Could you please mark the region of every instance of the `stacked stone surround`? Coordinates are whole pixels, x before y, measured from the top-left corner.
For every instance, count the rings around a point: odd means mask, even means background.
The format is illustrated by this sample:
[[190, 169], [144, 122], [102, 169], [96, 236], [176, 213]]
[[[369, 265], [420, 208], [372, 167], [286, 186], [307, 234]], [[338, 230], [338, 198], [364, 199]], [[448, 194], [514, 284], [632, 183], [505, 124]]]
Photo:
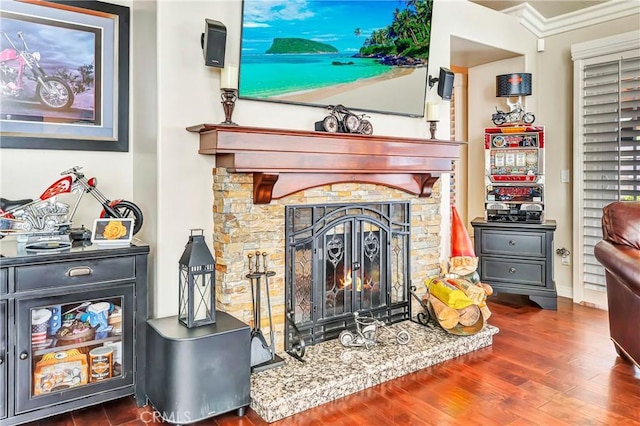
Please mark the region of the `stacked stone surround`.
[[[411, 204], [411, 276], [419, 296], [425, 293], [424, 280], [428, 277], [438, 274], [440, 251], [440, 204], [441, 194], [439, 181], [435, 184], [431, 198], [421, 198], [396, 189], [378, 185], [357, 183], [332, 184], [301, 191], [268, 204], [259, 205], [253, 203], [253, 173], [230, 173], [224, 168], [214, 168], [213, 173], [213, 220], [214, 226], [213, 245], [216, 261], [216, 299], [217, 309], [227, 312], [253, 327], [251, 286], [248, 277], [248, 254], [259, 251], [268, 253], [268, 269], [275, 272], [275, 276], [270, 279], [269, 284], [277, 352], [284, 351], [285, 252], [285, 206], [290, 205], [381, 202], [410, 200]], [[267, 337], [269, 332], [267, 304], [263, 296], [261, 328]], [[418, 303], [414, 303], [414, 316], [421, 308]]]

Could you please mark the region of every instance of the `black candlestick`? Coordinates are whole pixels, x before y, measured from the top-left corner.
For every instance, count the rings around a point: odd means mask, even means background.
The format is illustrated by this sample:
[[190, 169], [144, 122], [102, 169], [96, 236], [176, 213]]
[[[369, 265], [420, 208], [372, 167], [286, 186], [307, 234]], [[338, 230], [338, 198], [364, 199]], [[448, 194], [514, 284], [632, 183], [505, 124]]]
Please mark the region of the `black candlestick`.
[[433, 120], [435, 121], [429, 121], [429, 128], [431, 136], [431, 139], [436, 139], [435, 135], [437, 128], [437, 124], [438, 120]]
[[221, 96], [223, 108], [225, 115], [225, 121], [220, 123], [224, 125], [238, 125], [232, 121], [232, 115], [237, 97], [237, 89], [223, 88], [221, 90]]

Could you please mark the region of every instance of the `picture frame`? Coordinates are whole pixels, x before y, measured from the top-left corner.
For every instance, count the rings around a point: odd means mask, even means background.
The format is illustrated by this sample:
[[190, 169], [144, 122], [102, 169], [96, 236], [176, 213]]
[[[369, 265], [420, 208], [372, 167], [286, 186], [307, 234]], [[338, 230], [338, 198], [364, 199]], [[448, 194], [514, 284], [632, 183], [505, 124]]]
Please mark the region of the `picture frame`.
[[377, 112], [423, 118], [428, 87], [428, 63], [433, 5], [433, 0], [417, 0], [410, 2], [400, 2], [396, 0], [366, 0], [339, 2], [322, 0], [307, 0], [303, 2], [267, 2], [259, 0], [243, 0], [238, 92], [238, 98], [245, 99], [322, 107], [341, 104], [350, 110]]
[[[0, 148], [26, 149], [81, 150], [127, 152], [129, 148], [129, 63], [130, 41], [130, 12], [129, 7], [96, 1], [74, 1], [9, 0], [0, 2], [0, 25], [4, 34], [0, 34], [0, 53], [4, 62], [15, 70], [13, 77], [0, 93]], [[28, 67], [19, 63], [26, 58], [44, 72], [32, 74]], [[19, 79], [18, 71], [24, 71]]]
[[91, 237], [91, 242], [96, 245], [113, 247], [114, 246], [127, 246], [132, 242], [133, 238], [134, 218], [100, 218], [94, 220]]

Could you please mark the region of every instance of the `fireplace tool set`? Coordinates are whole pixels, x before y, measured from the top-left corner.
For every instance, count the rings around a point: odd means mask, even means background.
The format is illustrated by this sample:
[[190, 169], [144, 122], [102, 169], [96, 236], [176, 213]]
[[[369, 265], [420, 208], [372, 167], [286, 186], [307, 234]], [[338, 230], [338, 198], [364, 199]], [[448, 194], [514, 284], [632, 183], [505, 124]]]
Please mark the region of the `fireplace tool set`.
[[[252, 302], [254, 326], [251, 332], [251, 366], [253, 372], [261, 371], [280, 366], [284, 364], [284, 360], [275, 353], [275, 342], [270, 297], [269, 278], [275, 275], [275, 271], [269, 271], [267, 267], [267, 252], [256, 251], [254, 260], [254, 254], [250, 253], [248, 255], [249, 272], [246, 276], [251, 282]], [[261, 328], [261, 303], [262, 295], [261, 286], [261, 281], [264, 276], [265, 287], [269, 321], [270, 340], [268, 345]]]

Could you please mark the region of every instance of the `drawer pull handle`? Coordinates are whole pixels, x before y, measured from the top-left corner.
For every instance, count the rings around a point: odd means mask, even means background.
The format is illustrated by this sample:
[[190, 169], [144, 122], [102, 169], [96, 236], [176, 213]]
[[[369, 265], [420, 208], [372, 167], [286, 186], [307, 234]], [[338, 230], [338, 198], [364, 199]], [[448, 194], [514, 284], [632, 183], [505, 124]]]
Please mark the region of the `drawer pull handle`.
[[22, 352], [19, 356], [20, 359], [22, 360], [26, 360], [28, 357], [28, 353], [26, 352]]
[[78, 267], [72, 268], [67, 271], [66, 275], [70, 277], [81, 276], [86, 275], [90, 275], [94, 272], [93, 271], [90, 267]]
[[516, 272], [516, 268], [512, 267], [510, 268], [509, 269], [509, 273], [514, 274]]
[[510, 246], [515, 246], [516, 244], [517, 243], [513, 240], [510, 240], [509, 243]]

